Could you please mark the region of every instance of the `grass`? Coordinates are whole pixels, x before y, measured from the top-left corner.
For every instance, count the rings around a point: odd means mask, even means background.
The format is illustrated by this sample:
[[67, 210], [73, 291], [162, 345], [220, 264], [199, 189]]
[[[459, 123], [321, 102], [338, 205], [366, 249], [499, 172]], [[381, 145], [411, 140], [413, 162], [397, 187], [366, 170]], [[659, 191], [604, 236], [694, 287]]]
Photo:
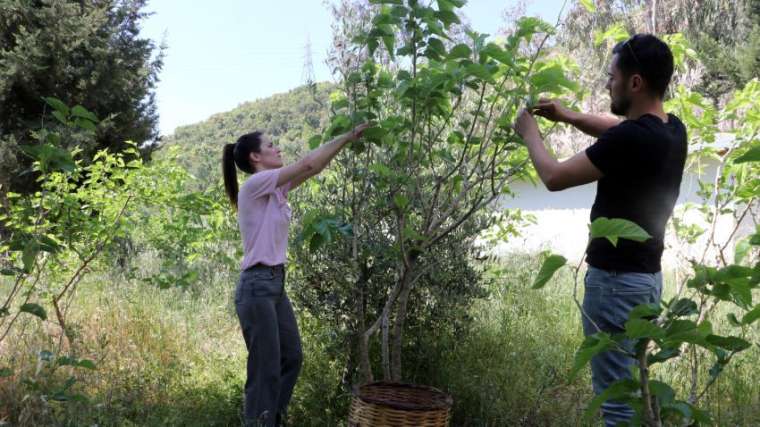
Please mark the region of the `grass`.
[[[57, 347], [56, 326], [29, 317], [4, 344], [0, 357], [0, 366], [12, 366], [15, 376], [0, 379], [0, 420], [18, 425], [183, 426], [238, 426], [246, 355], [231, 300], [234, 276], [189, 291], [180, 289], [160, 290], [145, 284], [134, 283], [105, 274], [91, 276], [78, 292], [69, 316], [76, 336], [75, 356], [96, 361], [97, 370], [67, 367], [51, 368], [52, 364], [39, 358], [39, 352]], [[465, 331], [408, 331], [407, 380], [436, 386], [450, 392], [455, 400], [453, 426], [577, 426], [591, 394], [588, 370], [571, 383], [567, 381], [575, 350], [582, 340], [579, 314], [572, 298], [572, 274], [565, 268], [541, 291], [529, 289], [539, 262], [534, 255], [515, 256], [489, 269], [493, 279], [488, 297], [475, 302], [470, 311], [471, 323]], [[344, 356], [335, 350], [332, 331], [320, 326], [314, 318], [297, 309], [304, 344], [305, 364], [289, 411], [292, 424], [298, 426], [344, 425], [350, 397], [340, 386]], [[718, 425], [760, 425], [759, 352], [756, 346], [737, 357], [705, 397], [704, 406], [712, 411]], [[685, 358], [654, 370], [655, 376], [675, 385], [680, 395], [688, 390], [690, 368]], [[68, 401], [60, 402], [51, 399], [72, 375], [77, 380], [64, 394]], [[715, 328], [726, 332], [725, 311], [716, 314]], [[743, 331], [751, 342], [760, 342], [758, 327]], [[712, 362], [706, 359], [699, 368], [706, 372]], [[77, 401], [76, 394], [86, 395], [87, 401]], [[674, 286], [668, 279], [665, 288], [671, 292]]]

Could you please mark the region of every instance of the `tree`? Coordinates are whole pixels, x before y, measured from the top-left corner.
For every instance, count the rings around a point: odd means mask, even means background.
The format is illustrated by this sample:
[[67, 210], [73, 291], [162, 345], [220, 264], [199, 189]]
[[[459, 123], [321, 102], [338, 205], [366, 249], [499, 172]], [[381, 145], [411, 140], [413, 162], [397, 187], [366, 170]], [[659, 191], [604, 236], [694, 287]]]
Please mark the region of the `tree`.
[[[561, 57], [548, 57], [528, 47], [534, 38], [545, 42], [555, 29], [537, 18], [524, 18], [517, 22], [515, 31], [503, 42], [489, 42], [486, 35], [458, 28], [457, 9], [464, 3], [459, 0], [439, 0], [436, 8], [414, 1], [371, 1], [371, 25], [345, 28], [345, 61], [339, 61], [340, 90], [330, 97], [333, 116], [327, 131], [309, 141], [314, 146], [366, 119], [376, 123], [340, 159], [335, 175], [322, 178], [340, 183], [339, 200], [317, 197], [316, 210], [304, 220], [303, 240], [315, 248], [339, 235], [346, 235], [343, 264], [359, 295], [354, 299], [359, 330], [358, 347], [360, 380], [372, 380], [371, 341], [379, 333], [382, 376], [386, 379], [401, 380], [404, 331], [411, 305], [424, 303], [411, 297], [425, 293], [423, 278], [452, 261], [435, 256], [448, 244], [467, 244], [491, 222], [479, 214], [508, 192], [510, 181], [529, 174], [527, 153], [511, 126], [518, 109], [542, 93], [554, 96], [575, 91], [578, 87], [563, 75], [569, 61]], [[451, 33], [464, 35], [462, 42], [449, 37]], [[390, 273], [376, 278], [373, 274], [384, 269]]]
[[29, 131], [43, 127], [40, 119], [48, 109], [41, 97], [54, 96], [69, 105], [82, 105], [99, 118], [94, 139], [80, 133], [64, 139], [71, 146], [80, 145], [83, 160], [91, 159], [98, 150], [107, 149], [117, 152], [129, 148], [125, 141], [148, 142], [157, 139], [157, 116], [153, 90], [162, 66], [163, 48], [157, 48], [153, 41], [139, 37], [140, 22], [148, 15], [143, 10], [147, 0], [110, 0], [91, 2], [64, 0], [4, 0], [0, 6], [0, 150], [0, 178], [0, 195], [7, 191], [26, 193], [36, 187], [34, 174], [19, 174], [31, 168], [31, 159], [21, 153], [21, 147], [35, 143]]

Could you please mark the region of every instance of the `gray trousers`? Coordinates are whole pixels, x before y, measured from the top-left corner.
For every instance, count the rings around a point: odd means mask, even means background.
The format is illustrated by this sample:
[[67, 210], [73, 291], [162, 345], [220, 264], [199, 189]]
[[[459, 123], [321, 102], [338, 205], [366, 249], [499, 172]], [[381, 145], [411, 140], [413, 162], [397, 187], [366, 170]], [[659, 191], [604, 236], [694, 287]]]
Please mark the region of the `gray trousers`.
[[242, 272], [235, 293], [235, 306], [248, 352], [247, 367], [247, 379], [245, 385], [244, 416], [246, 425], [274, 426], [284, 416], [302, 365], [302, 353], [300, 336], [291, 304], [284, 290], [284, 270], [281, 265], [273, 267], [257, 265]]

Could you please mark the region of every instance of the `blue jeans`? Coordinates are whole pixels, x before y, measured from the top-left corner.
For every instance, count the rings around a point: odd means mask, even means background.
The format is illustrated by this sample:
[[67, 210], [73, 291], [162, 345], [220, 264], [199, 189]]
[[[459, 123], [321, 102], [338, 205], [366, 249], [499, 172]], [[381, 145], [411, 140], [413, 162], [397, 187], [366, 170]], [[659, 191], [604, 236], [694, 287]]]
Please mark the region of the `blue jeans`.
[[248, 353], [244, 408], [245, 426], [277, 426], [284, 416], [302, 365], [302, 353], [300, 335], [291, 304], [284, 290], [284, 270], [282, 266], [273, 267], [257, 265], [242, 272], [235, 293], [235, 301], [236, 309]]
[[[662, 291], [662, 273], [644, 273], [608, 271], [589, 266], [585, 278], [585, 293], [583, 303], [583, 309], [590, 319], [582, 315], [584, 335], [588, 336], [600, 331], [615, 334], [624, 332], [624, 325], [631, 310], [638, 305], [648, 303], [659, 303]], [[631, 366], [635, 363], [634, 359], [618, 351], [608, 351], [595, 356], [591, 362], [593, 390], [598, 395], [616, 381], [625, 378], [631, 378]], [[635, 414], [632, 408], [620, 402], [609, 400], [602, 404], [602, 414], [607, 427], [615, 426], [618, 422], [627, 421]], [[634, 353], [633, 342], [629, 340], [622, 344], [627, 351]]]

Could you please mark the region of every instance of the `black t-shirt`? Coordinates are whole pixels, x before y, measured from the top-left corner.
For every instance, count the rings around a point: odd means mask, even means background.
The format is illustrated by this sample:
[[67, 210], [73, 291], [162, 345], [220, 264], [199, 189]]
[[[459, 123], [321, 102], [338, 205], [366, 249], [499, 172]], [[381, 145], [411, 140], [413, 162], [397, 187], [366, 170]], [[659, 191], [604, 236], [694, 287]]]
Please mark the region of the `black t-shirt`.
[[671, 215], [679, 193], [687, 151], [686, 129], [680, 119], [670, 113], [666, 124], [658, 117], [648, 113], [635, 120], [627, 120], [607, 130], [586, 152], [589, 159], [604, 175], [598, 182], [596, 198], [591, 211], [591, 221], [599, 217], [622, 218], [635, 222], [653, 237], [642, 243], [626, 239], [619, 239], [616, 248], [605, 238], [592, 239], [587, 249], [587, 263], [597, 268], [625, 272], [643, 272], [654, 273], [661, 270], [661, 257], [664, 247], [664, 234], [667, 221]]

